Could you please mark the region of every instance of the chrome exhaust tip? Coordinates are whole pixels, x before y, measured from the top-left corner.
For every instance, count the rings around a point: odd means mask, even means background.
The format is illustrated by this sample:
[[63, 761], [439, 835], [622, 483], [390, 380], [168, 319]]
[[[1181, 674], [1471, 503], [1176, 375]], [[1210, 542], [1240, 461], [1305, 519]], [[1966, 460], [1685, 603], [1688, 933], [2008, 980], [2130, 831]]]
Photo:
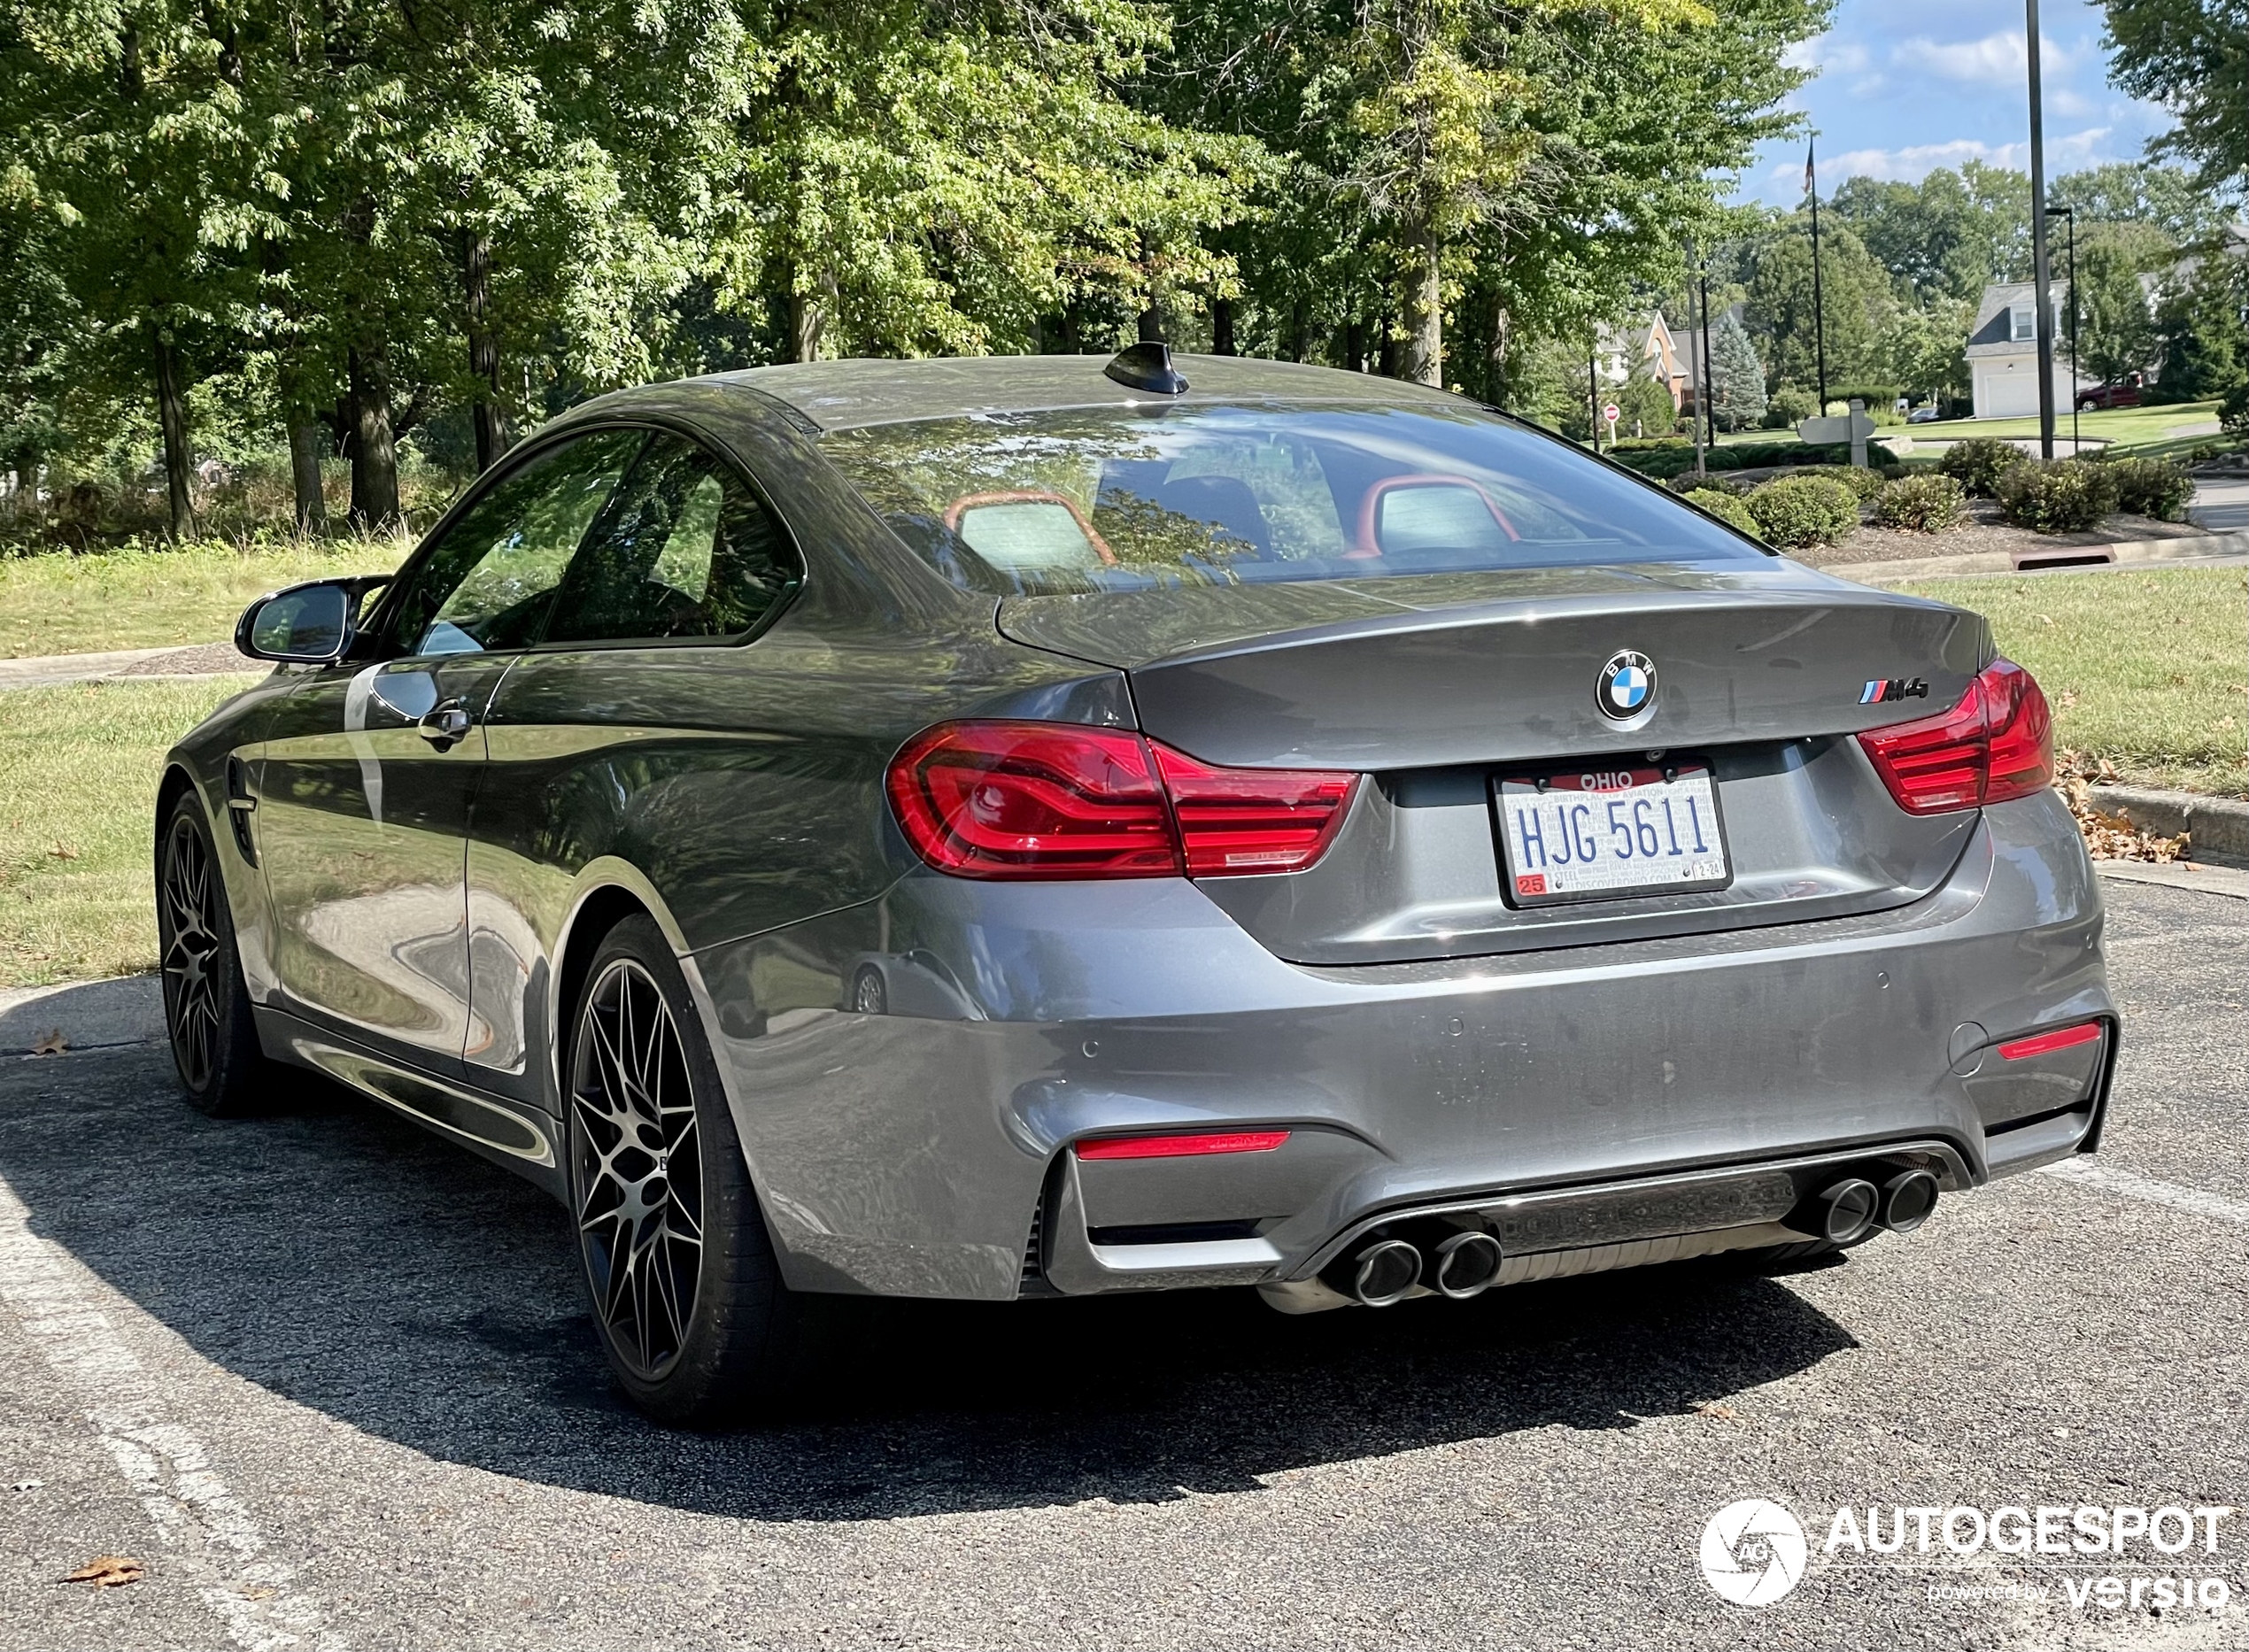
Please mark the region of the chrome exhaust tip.
[[1489, 1288], [1496, 1279], [1503, 1262], [1503, 1251], [1497, 1240], [1486, 1231], [1472, 1230], [1456, 1233], [1433, 1247], [1434, 1279], [1437, 1291], [1453, 1300], [1468, 1300]]
[[1837, 1181], [1818, 1193], [1813, 1200], [1813, 1218], [1819, 1236], [1836, 1245], [1851, 1245], [1865, 1238], [1875, 1225], [1881, 1208], [1882, 1196], [1872, 1182], [1854, 1177]]
[[1879, 1223], [1886, 1230], [1900, 1234], [1910, 1232], [1924, 1224], [1933, 1213], [1939, 1200], [1940, 1189], [1935, 1175], [1925, 1170], [1913, 1168], [1890, 1177], [1881, 1189]]
[[1380, 1308], [1395, 1303], [1409, 1294], [1419, 1281], [1423, 1259], [1418, 1247], [1404, 1239], [1387, 1239], [1367, 1247], [1354, 1259], [1348, 1284], [1348, 1293], [1363, 1305]]

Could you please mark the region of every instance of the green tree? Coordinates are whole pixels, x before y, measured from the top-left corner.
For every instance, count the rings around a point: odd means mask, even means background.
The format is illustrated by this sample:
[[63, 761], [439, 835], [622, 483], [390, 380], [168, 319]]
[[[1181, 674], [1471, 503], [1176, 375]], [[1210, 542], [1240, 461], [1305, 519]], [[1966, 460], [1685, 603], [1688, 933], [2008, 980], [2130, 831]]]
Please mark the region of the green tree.
[[1958, 171], [1936, 168], [1918, 183], [1852, 177], [1836, 190], [1830, 209], [1904, 289], [1918, 299], [1940, 295], [1974, 300], [1987, 282], [2023, 278], [2028, 273], [2030, 243], [2029, 181], [2025, 174], [1972, 160]]
[[2239, 259], [2217, 252], [2197, 257], [2164, 289], [2160, 299], [2156, 324], [2160, 341], [2160, 391], [2167, 399], [2187, 400], [2219, 397], [2249, 380], [2249, 271]]
[[1763, 420], [1767, 402], [1766, 374], [1747, 331], [1732, 308], [1721, 312], [1711, 329], [1711, 387], [1713, 420], [1719, 429], [1731, 431], [1757, 428]]
[[2245, 22], [2239, 0], [2105, 0], [2111, 79], [2122, 91], [2160, 104], [2175, 118], [2175, 127], [2157, 142], [2157, 148], [2195, 162], [2206, 188], [2237, 189], [2249, 177], [2249, 43], [2245, 43]]
[[2140, 265], [2122, 241], [2104, 237], [2079, 246], [2075, 306], [2078, 327], [2077, 364], [2080, 372], [2103, 383], [2114, 383], [2153, 364], [2160, 346], [2154, 320]]
[[1895, 310], [1875, 339], [1872, 353], [1872, 368], [1880, 378], [1900, 386], [1909, 395], [1931, 398], [1967, 393], [1969, 380], [1965, 351], [1976, 306], [1967, 300], [1937, 295], [1922, 305], [1902, 305]]
[[[1743, 319], [1760, 347], [1770, 388], [1786, 382], [1815, 384], [1820, 341], [1815, 332], [1812, 255], [1807, 219], [1800, 215], [1784, 221], [1754, 247]], [[1831, 384], [1869, 376], [1874, 340], [1892, 305], [1889, 277], [1851, 228], [1823, 226], [1820, 249], [1819, 315], [1823, 319], [1827, 380]]]

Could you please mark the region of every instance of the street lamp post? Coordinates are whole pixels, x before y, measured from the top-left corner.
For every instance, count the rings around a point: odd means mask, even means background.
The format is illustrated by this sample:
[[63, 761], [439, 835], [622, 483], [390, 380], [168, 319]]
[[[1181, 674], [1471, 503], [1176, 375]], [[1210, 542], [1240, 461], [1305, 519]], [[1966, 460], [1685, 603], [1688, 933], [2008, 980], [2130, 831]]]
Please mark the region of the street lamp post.
[[2067, 220], [2067, 265], [2068, 290], [2067, 351], [2071, 373], [2070, 390], [2072, 401], [2072, 453], [2075, 458], [2082, 453], [2082, 445], [2079, 432], [2078, 379], [2080, 375], [2078, 345], [2078, 297], [2075, 274], [2075, 217], [2073, 206], [2058, 206], [2051, 209], [2052, 213], [2063, 216]]
[[2044, 174], [2042, 99], [2038, 0], [2025, 0], [2028, 68], [2029, 151], [2038, 398], [2041, 457], [2050, 462], [2053, 456], [2055, 417], [2052, 386], [2053, 351]]

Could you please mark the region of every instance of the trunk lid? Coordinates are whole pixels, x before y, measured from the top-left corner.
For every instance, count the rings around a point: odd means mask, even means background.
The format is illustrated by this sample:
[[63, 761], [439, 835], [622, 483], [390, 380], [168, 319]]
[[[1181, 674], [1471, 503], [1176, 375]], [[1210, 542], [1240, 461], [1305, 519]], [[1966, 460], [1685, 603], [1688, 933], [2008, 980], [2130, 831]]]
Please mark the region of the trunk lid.
[[[1024, 644], [1124, 669], [1145, 732], [1203, 761], [1225, 766], [1349, 769], [1372, 775], [1326, 858], [1302, 874], [1204, 878], [1203, 890], [1275, 953], [1297, 962], [1338, 965], [1448, 958], [1844, 915], [1912, 901], [1936, 888], [1968, 846], [1975, 812], [1915, 817], [1895, 806], [1851, 734], [1950, 707], [1990, 656], [1983, 619], [1942, 604], [1865, 587], [1779, 560], [1755, 565], [1650, 564], [1016, 598], [1001, 605], [1001, 630]], [[1725, 888], [1619, 896], [1556, 907], [1516, 902], [1508, 883], [1491, 791], [1496, 779], [1657, 753], [1709, 768], [1728, 845]], [[1626, 650], [1645, 659], [1656, 679], [1650, 707], [1621, 722], [1596, 703], [1605, 665]]]

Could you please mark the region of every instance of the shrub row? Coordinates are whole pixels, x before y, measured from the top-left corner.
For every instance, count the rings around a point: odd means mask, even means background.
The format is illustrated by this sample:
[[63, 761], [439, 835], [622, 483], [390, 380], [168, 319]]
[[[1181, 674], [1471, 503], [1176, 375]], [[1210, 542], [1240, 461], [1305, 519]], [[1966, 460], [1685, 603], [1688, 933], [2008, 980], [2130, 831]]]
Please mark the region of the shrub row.
[[1965, 497], [1961, 485], [1954, 477], [1936, 473], [1922, 473], [1886, 482], [1874, 499], [1874, 519], [1885, 527], [1923, 533], [1935, 533], [1954, 525], [1964, 513]]
[[1776, 548], [1793, 549], [1838, 543], [1859, 524], [1859, 501], [1852, 489], [1828, 474], [1808, 474], [1778, 479], [1755, 489], [1741, 503], [1756, 523], [1759, 537]]

